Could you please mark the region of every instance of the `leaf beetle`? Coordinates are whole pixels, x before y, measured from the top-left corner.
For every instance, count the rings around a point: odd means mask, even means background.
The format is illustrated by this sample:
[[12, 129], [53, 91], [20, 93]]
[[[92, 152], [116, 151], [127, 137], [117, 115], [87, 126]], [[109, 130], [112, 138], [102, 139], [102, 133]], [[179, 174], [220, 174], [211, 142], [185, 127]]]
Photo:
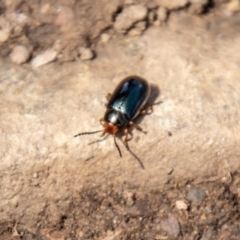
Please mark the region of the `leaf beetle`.
[[123, 141], [127, 149], [139, 162], [142, 168], [144, 167], [141, 161], [130, 149], [127, 143], [131, 138], [128, 137], [129, 133], [129, 127], [134, 126], [137, 130], [142, 131], [141, 127], [133, 122], [133, 121], [138, 115], [146, 113], [150, 110], [152, 111], [152, 105], [151, 105], [144, 109], [143, 107], [145, 106], [150, 94], [150, 86], [146, 80], [138, 76], [129, 76], [122, 80], [118, 85], [112, 94], [108, 94], [106, 97], [108, 101], [106, 105], [106, 111], [104, 117], [99, 120], [104, 129], [96, 131], [79, 133], [73, 137], [77, 137], [83, 135], [94, 134], [102, 131], [101, 137], [107, 134], [113, 135], [115, 145], [118, 150], [120, 157], [122, 157], [120, 149], [116, 141], [116, 135], [119, 131], [123, 131], [125, 135]]

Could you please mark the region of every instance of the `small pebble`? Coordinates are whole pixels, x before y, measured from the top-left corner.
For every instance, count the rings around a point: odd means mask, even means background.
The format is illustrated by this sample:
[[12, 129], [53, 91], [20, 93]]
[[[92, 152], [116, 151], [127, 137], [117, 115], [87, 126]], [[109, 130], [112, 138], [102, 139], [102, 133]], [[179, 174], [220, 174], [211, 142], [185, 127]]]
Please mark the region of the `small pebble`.
[[132, 206], [134, 204], [135, 200], [134, 201], [135, 195], [135, 193], [134, 192], [125, 190], [123, 193], [124, 200], [126, 201], [126, 205], [128, 206]]
[[191, 0], [191, 4], [188, 10], [191, 14], [201, 14], [203, 12], [204, 6], [208, 4], [208, 0]]
[[39, 173], [35, 172], [32, 177], [34, 178], [38, 178], [38, 174]]
[[8, 40], [10, 33], [3, 30], [0, 30], [0, 42], [6, 42]]
[[[27, 233], [22, 236], [24, 236], [23, 239], [26, 240], [32, 240], [36, 239], [34, 235], [35, 234]], [[14, 240], [15, 240], [15, 239], [14, 238]]]
[[148, 13], [148, 21], [149, 23], [153, 23], [156, 16], [155, 12], [151, 11]]
[[29, 18], [26, 14], [22, 13], [12, 12], [7, 14], [7, 18], [8, 18], [10, 22], [13, 22], [19, 26], [25, 26], [27, 23], [29, 19]]
[[231, 12], [236, 12], [240, 11], [240, 4], [239, 0], [233, 0], [229, 1], [226, 5], [226, 9]]
[[65, 240], [66, 238], [67, 233], [63, 231], [59, 231], [55, 230], [57, 231], [52, 232], [49, 237], [49, 239], [54, 240]]
[[136, 23], [133, 29], [131, 29], [128, 33], [129, 36], [134, 36], [141, 35], [146, 28], [146, 23], [145, 21], [141, 21], [141, 22]]
[[212, 226], [208, 227], [208, 228], [204, 230], [203, 234], [200, 240], [210, 240], [215, 238], [213, 238], [214, 234], [214, 228]]
[[47, 50], [41, 54], [38, 55], [34, 58], [33, 59], [31, 63], [31, 64], [33, 68], [37, 68], [41, 66], [51, 62], [55, 60], [57, 56], [58, 52], [54, 50], [50, 49], [48, 50]]
[[151, 214], [151, 211], [149, 203], [147, 200], [140, 200], [138, 201], [132, 206], [126, 208], [126, 212], [129, 216], [133, 217], [137, 217], [146, 216]]
[[17, 195], [13, 197], [10, 201], [11, 204], [15, 207], [17, 207], [19, 202], [19, 196]]
[[175, 204], [177, 209], [182, 210], [187, 210], [188, 209], [188, 205], [183, 201], [181, 200], [177, 200]]
[[54, 42], [53, 46], [53, 50], [58, 51], [56, 52], [61, 52], [63, 48], [63, 43], [62, 39], [58, 39]]
[[10, 54], [10, 58], [12, 62], [19, 64], [25, 63], [29, 58], [30, 57], [30, 53], [29, 49], [25, 46], [21, 45], [16, 45], [18, 46], [15, 46]]
[[81, 55], [80, 54], [80, 59], [84, 61], [85, 60], [90, 60], [94, 58], [94, 52], [89, 48], [81, 48], [80, 47], [79, 52]]
[[61, 7], [58, 15], [54, 23], [55, 23], [56, 26], [60, 26], [64, 25], [68, 23], [74, 18], [74, 14], [72, 9], [69, 7]]
[[167, 9], [163, 7], [159, 7], [156, 13], [157, 15], [157, 17], [158, 21], [163, 22], [166, 20], [167, 16]]
[[189, 0], [176, 0], [172, 1], [166, 0], [156, 0], [159, 2], [158, 5], [166, 8], [170, 10], [177, 9], [181, 8], [185, 6], [189, 3]]
[[187, 195], [187, 199], [194, 202], [198, 202], [202, 201], [205, 196], [205, 191], [199, 188], [192, 188], [192, 189], [188, 191]]
[[180, 226], [178, 220], [176, 216], [172, 214], [169, 214], [167, 219], [161, 220], [160, 225], [162, 229], [162, 230], [166, 231], [169, 236], [172, 236], [176, 238], [180, 233]]
[[40, 13], [42, 14], [46, 14], [49, 10], [51, 7], [50, 3], [45, 3], [40, 9]]
[[8, 39], [10, 35], [11, 30], [10, 23], [3, 18], [0, 17], [0, 42], [6, 42]]
[[109, 34], [105, 33], [104, 32], [101, 36], [101, 41], [104, 43], [108, 42], [110, 40], [111, 36]]
[[145, 19], [146, 19], [148, 11], [147, 7], [139, 4], [135, 5], [131, 5], [124, 8], [122, 12], [118, 15], [114, 24], [114, 28], [119, 32], [124, 33], [136, 23]]

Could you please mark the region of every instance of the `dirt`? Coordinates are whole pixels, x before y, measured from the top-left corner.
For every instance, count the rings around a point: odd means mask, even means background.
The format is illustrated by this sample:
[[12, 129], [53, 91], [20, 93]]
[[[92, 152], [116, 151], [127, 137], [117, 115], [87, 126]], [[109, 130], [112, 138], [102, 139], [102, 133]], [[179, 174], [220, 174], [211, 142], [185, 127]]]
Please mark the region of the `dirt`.
[[[49, 197], [47, 201], [36, 199], [36, 204], [26, 209], [18, 204], [18, 200], [12, 196], [12, 207], [21, 209], [18, 214], [0, 218], [0, 240], [20, 240], [107, 239], [134, 239], [138, 240], [183, 239], [205, 240], [216, 239], [239, 239], [240, 233], [240, 175], [239, 171], [231, 172], [223, 177], [191, 178], [182, 178], [172, 177], [172, 172], [168, 171], [167, 180], [163, 186], [157, 186], [153, 189], [140, 188], [138, 181], [134, 184], [126, 181], [122, 186], [108, 181], [98, 184], [97, 178], [92, 182], [88, 179], [95, 178], [94, 174], [88, 172], [86, 178], [89, 183], [81, 186], [73, 186], [74, 181], [58, 180], [63, 187], [68, 190], [68, 196], [51, 196], [51, 187], [55, 186], [53, 182], [43, 182], [58, 169], [43, 165], [35, 172], [22, 171], [29, 181], [28, 191], [19, 192], [21, 199], [27, 204], [28, 200], [34, 201], [44, 184], [49, 186]], [[65, 78], [72, 70], [71, 65], [73, 61], [81, 60], [81, 49], [90, 48], [94, 53], [95, 60], [102, 54], [101, 45], [105, 38], [123, 38], [127, 36], [144, 34], [147, 29], [154, 25], [168, 27], [174, 31], [174, 20], [171, 21], [171, 10], [175, 15], [174, 19], [181, 19], [181, 12], [192, 14], [192, 20], [201, 25], [202, 20], [214, 38], [221, 32], [223, 38], [229, 39], [234, 35], [239, 24], [239, 10], [237, 4], [232, 1], [199, 1], [199, 5], [194, 5], [193, 1], [177, 1], [178, 5], [169, 4], [165, 1], [151, 1], [86, 1], [55, 1], [13, 0], [0, 3], [0, 16], [2, 23], [0, 30], [9, 25], [7, 40], [0, 42], [0, 51], [1, 63], [12, 64], [9, 56], [16, 45], [24, 45], [31, 53], [23, 68], [31, 69], [31, 60], [46, 50], [53, 49], [57, 51], [58, 55], [55, 61], [59, 62], [59, 69], [67, 63], [65, 73], [59, 70], [59, 74], [51, 77], [59, 79]], [[120, 30], [113, 27], [118, 15], [122, 13], [128, 2], [145, 5], [148, 13], [152, 12], [152, 18], [143, 15], [143, 19], [139, 18], [136, 22], [146, 22], [136, 26], [134, 20], [125, 28], [123, 20]], [[166, 20], [158, 21], [156, 14], [159, 6], [164, 6], [167, 10]], [[7, 172], [0, 175], [4, 191], [15, 192], [9, 189]], [[67, 86], [66, 82], [59, 80], [56, 86], [49, 85], [49, 92], [54, 88], [61, 89]], [[27, 185], [16, 173], [16, 186]], [[212, 18], [220, 19], [212, 24], [205, 24]], [[4, 206], [0, 206], [0, 213], [5, 211]], [[177, 201], [181, 202], [183, 209], [177, 205]], [[133, 56], [135, 49], [128, 49]], [[168, 137], [172, 138], [172, 133], [168, 132]], [[229, 24], [237, 28], [228, 28]], [[179, 21], [184, 25], [189, 23]], [[43, 105], [35, 108], [44, 108]], [[19, 106], [20, 112], [24, 110]], [[11, 183], [13, 178], [8, 178]]]
[[[58, 203], [50, 203], [48, 210], [41, 212], [38, 217], [38, 231], [34, 233], [28, 231], [15, 219], [1, 223], [0, 232], [0, 239], [100, 239], [206, 239], [239, 239], [240, 230], [239, 195], [240, 173], [235, 173], [227, 179], [206, 179], [202, 182], [187, 181], [181, 182], [171, 180], [166, 184], [164, 188], [158, 191], [147, 191], [143, 192], [138, 190], [137, 186], [130, 186], [126, 192], [124, 184], [120, 189], [111, 184], [104, 186], [96, 186], [89, 189], [83, 189], [70, 198], [66, 204], [65, 209], [58, 207]], [[202, 197], [196, 196], [196, 199], [191, 199], [189, 193], [192, 189], [204, 192]], [[187, 205], [187, 209], [177, 209], [176, 204], [178, 200], [184, 201]], [[167, 223], [167, 228], [163, 226], [165, 220]], [[175, 219], [175, 224], [168, 219]]]

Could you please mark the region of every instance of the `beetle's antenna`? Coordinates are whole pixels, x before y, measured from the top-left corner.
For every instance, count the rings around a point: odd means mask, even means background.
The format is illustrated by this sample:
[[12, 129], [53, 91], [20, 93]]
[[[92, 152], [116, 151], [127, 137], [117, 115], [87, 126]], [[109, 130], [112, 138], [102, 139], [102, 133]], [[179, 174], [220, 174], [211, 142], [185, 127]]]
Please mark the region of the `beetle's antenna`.
[[122, 157], [122, 155], [119, 147], [116, 141], [116, 136], [114, 136], [114, 141], [115, 145], [118, 150], [120, 157]]
[[129, 147], [128, 143], [126, 142], [125, 141], [125, 146], [126, 148], [130, 153], [139, 163], [142, 168], [142, 169], [146, 169], [145, 168], [142, 162], [138, 156], [134, 153], [133, 153]]
[[100, 142], [105, 140], [109, 135], [106, 135], [106, 136], [102, 138], [89, 143], [88, 145], [89, 145]]
[[74, 136], [75, 137], [77, 137], [83, 135], [88, 135], [93, 134], [104, 131], [102, 130], [97, 130], [99, 131], [90, 132], [86, 132], [80, 133]]

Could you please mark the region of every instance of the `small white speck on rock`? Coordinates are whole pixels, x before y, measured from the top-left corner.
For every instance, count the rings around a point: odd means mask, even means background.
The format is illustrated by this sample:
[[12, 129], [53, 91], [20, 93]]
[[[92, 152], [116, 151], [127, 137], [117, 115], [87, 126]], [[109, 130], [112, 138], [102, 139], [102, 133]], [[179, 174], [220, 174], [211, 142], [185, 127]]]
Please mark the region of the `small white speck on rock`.
[[38, 178], [38, 174], [39, 173], [35, 172], [32, 177], [34, 178]]
[[108, 42], [110, 40], [111, 36], [109, 34], [105, 33], [104, 32], [101, 36], [101, 41], [104, 43]]
[[181, 200], [177, 200], [175, 203], [177, 209], [182, 210], [187, 210], [188, 208], [188, 206], [185, 201]]

